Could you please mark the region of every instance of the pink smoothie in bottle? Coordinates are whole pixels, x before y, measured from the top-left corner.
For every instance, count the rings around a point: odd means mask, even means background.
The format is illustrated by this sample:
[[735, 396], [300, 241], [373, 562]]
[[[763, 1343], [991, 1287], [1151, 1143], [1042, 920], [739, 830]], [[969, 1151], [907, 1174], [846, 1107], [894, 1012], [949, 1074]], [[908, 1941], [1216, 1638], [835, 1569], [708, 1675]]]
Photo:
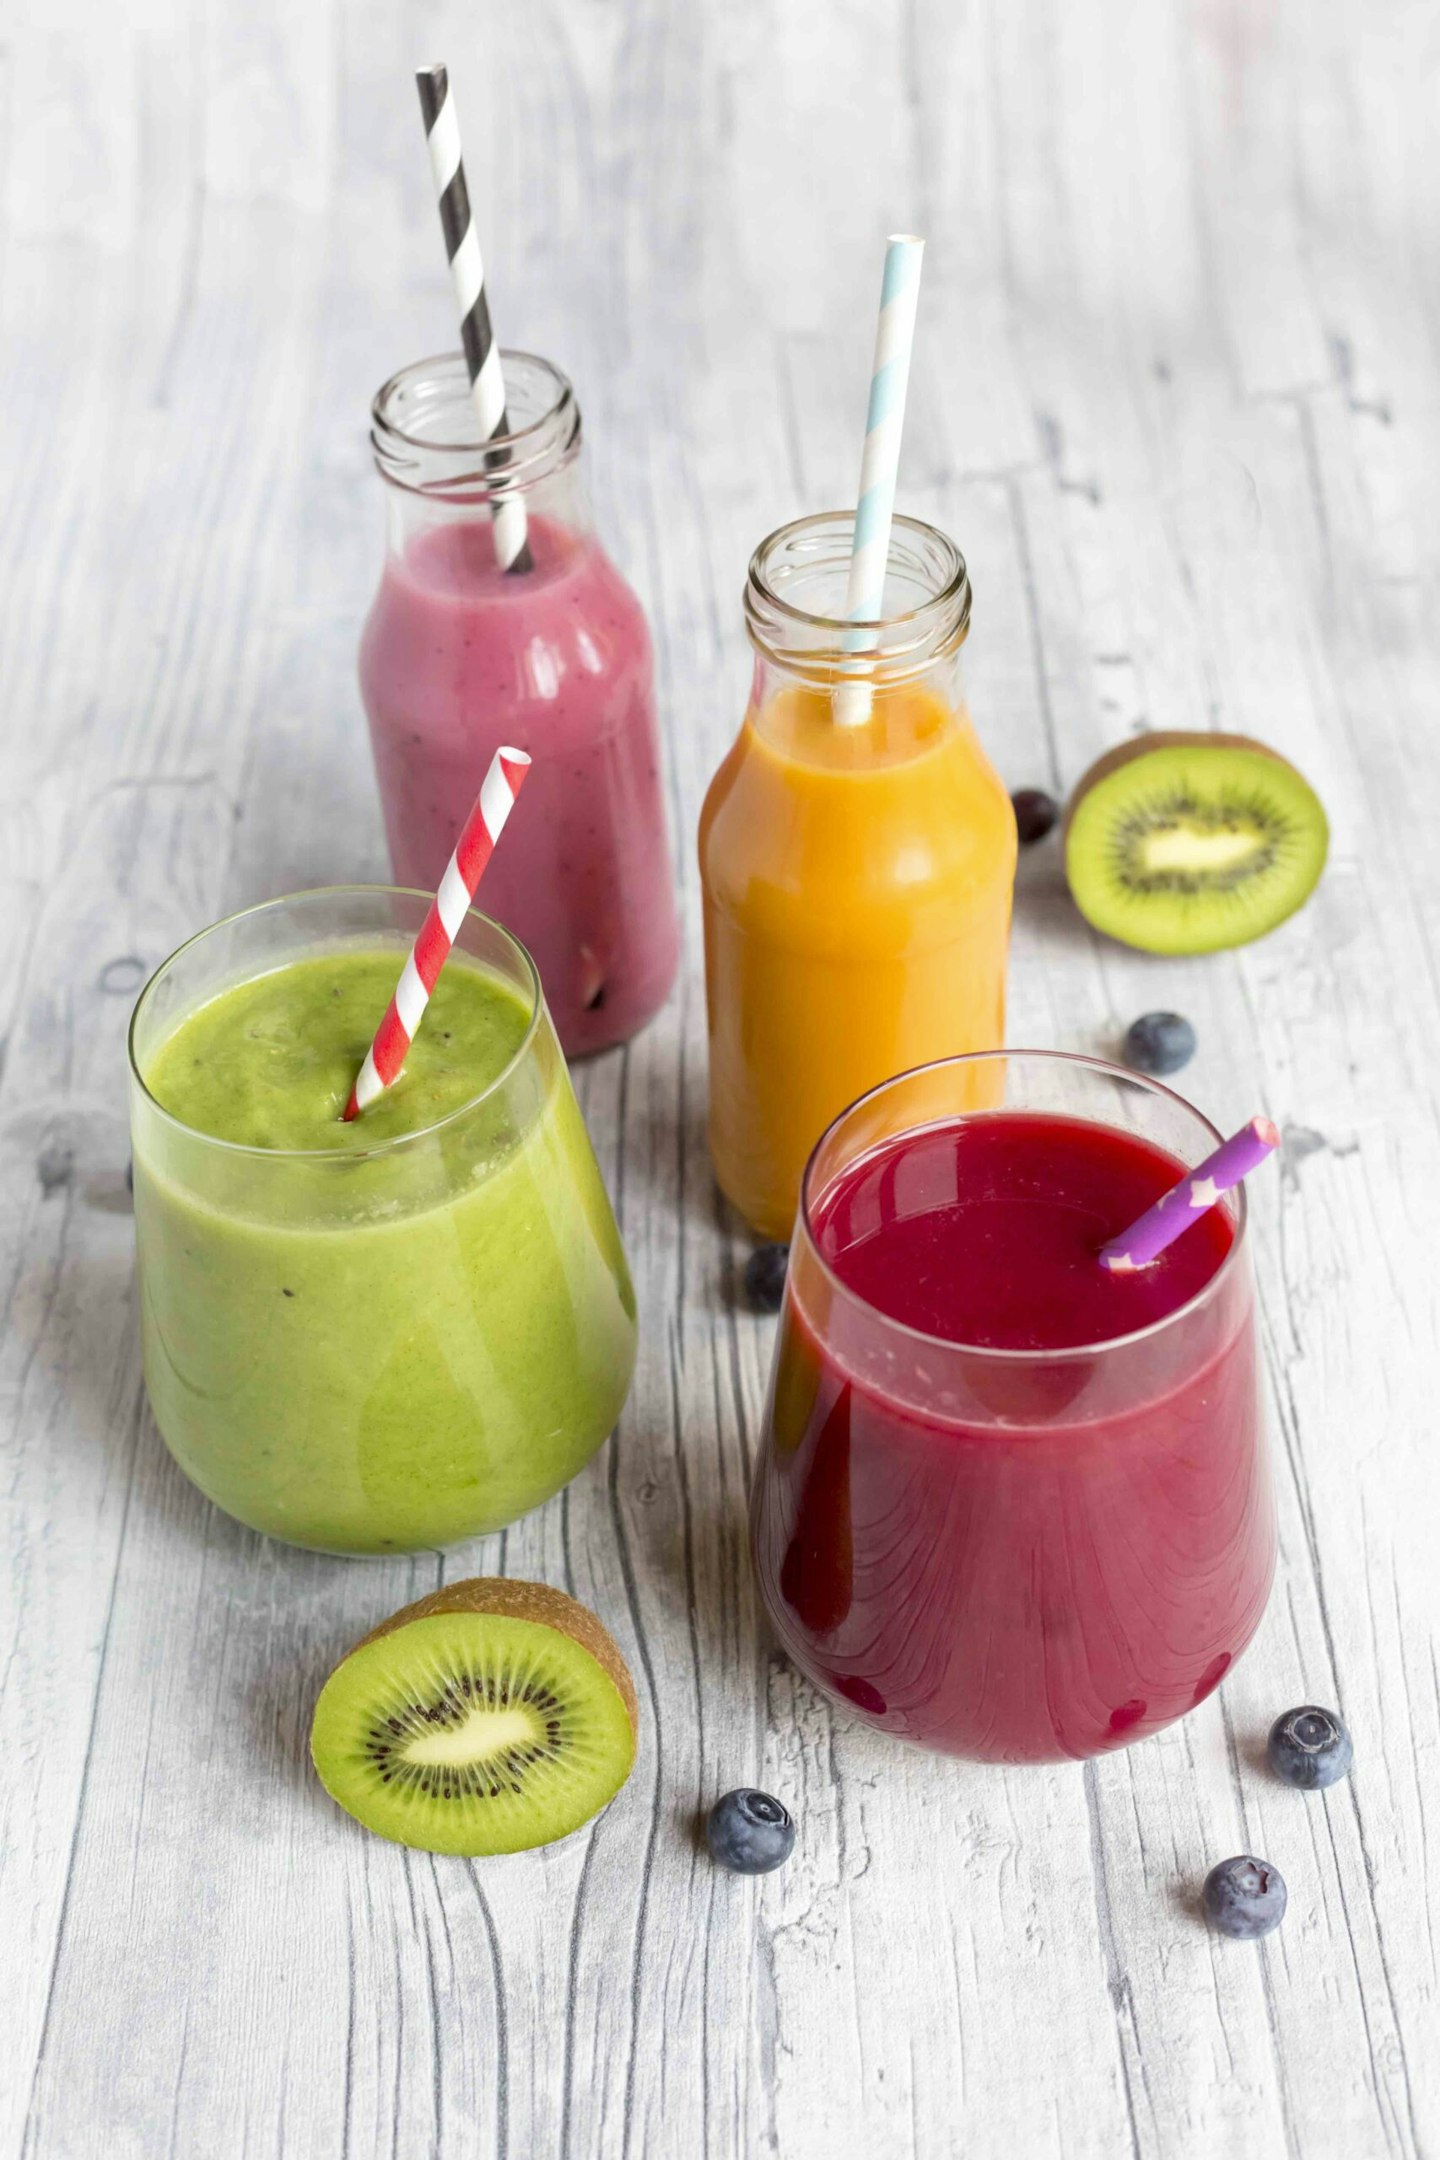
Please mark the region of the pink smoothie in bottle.
[[504, 480], [527, 504], [530, 569], [501, 572], [487, 498], [498, 474], [482, 468], [460, 355], [408, 369], [378, 393], [373, 438], [390, 505], [390, 545], [381, 584], [361, 640], [360, 673], [395, 878], [404, 885], [434, 888], [496, 746], [511, 742], [534, 757], [523, 806], [486, 872], [485, 909], [513, 930], [534, 956], [565, 1051], [579, 1055], [625, 1040], [652, 1016], [671, 988], [678, 956], [678, 930], [663, 806], [650, 639], [641, 606], [590, 530], [577, 480], [579, 417], [569, 384], [543, 360], [505, 353], [511, 426]]

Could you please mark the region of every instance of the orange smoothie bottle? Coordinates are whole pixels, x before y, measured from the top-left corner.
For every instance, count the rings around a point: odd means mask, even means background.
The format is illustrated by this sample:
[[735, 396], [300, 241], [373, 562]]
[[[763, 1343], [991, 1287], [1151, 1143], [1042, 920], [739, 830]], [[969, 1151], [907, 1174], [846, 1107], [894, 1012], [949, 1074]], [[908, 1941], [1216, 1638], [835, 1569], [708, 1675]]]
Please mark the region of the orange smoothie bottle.
[[858, 664], [845, 658], [844, 600], [854, 516], [832, 513], [801, 519], [769, 536], [750, 563], [744, 610], [756, 661], [750, 704], [737, 740], [709, 786], [700, 825], [710, 1067], [709, 1138], [720, 1187], [761, 1235], [789, 1237], [806, 1158], [828, 1123], [854, 1098], [899, 1072], [928, 1061], [1000, 1045], [1017, 834], [1009, 798], [979, 743], [959, 693], [956, 656], [968, 630], [971, 591], [963, 559], [948, 537], [915, 519], [894, 519], [882, 620], [867, 627], [868, 712], [857, 725], [836, 721], [836, 682]]

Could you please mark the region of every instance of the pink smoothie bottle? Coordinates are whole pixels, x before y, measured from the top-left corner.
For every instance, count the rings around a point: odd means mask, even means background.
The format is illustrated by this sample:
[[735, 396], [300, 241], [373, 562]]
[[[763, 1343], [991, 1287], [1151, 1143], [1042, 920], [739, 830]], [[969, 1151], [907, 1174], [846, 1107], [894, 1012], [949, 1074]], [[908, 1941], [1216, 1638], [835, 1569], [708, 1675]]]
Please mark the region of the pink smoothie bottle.
[[[496, 747], [511, 742], [535, 758], [522, 805], [486, 873], [483, 905], [531, 950], [566, 1054], [594, 1052], [629, 1038], [665, 1001], [678, 963], [678, 925], [664, 813], [650, 638], [640, 604], [593, 534], [580, 480], [581, 420], [571, 383], [545, 359], [507, 350], [503, 355], [510, 433], [482, 453], [462, 355], [420, 361], [385, 383], [372, 404], [372, 443], [386, 490], [388, 546], [380, 587], [361, 637], [359, 671], [395, 878], [400, 884], [434, 889]], [[523, 501], [527, 524], [526, 568], [499, 568], [492, 511], [500, 492]]]

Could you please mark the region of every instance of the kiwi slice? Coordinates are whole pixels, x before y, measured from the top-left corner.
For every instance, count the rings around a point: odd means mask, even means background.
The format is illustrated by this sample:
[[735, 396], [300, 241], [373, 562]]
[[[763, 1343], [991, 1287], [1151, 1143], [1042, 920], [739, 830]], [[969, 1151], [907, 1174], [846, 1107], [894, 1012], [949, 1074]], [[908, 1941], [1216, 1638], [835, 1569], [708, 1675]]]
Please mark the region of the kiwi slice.
[[1070, 800], [1064, 832], [1066, 874], [1075, 902], [1094, 927], [1126, 944], [1161, 954], [1195, 954], [1247, 943], [1271, 930], [1305, 903], [1322, 873], [1328, 846], [1328, 822], [1317, 795], [1293, 764], [1251, 737], [1178, 731], [1150, 733], [1105, 755], [1086, 772]]
[[310, 1741], [316, 1769], [329, 1794], [366, 1827], [400, 1844], [443, 1854], [486, 1855], [528, 1849], [563, 1837], [588, 1821], [624, 1785], [634, 1761], [638, 1705], [631, 1676], [609, 1634], [589, 1610], [558, 1590], [528, 1582], [478, 1578], [451, 1584], [403, 1609], [357, 1644], [329, 1677], [317, 1702]]

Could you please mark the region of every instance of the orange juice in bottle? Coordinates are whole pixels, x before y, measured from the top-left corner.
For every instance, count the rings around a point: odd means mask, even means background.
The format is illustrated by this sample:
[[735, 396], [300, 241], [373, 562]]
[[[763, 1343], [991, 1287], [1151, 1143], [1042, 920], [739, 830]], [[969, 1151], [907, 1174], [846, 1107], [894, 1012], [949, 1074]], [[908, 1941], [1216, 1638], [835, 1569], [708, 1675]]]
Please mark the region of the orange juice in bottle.
[[[751, 700], [738, 738], [710, 784], [700, 824], [710, 1066], [709, 1140], [719, 1185], [757, 1232], [778, 1239], [790, 1235], [805, 1160], [830, 1120], [859, 1095], [910, 1066], [1001, 1044], [1016, 833], [1010, 801], [976, 736], [958, 689], [957, 656], [969, 625], [970, 589], [963, 558], [946, 535], [914, 519], [893, 521], [882, 618], [867, 627], [869, 649], [857, 663], [843, 612], [854, 516], [832, 512], [792, 522], [763, 542], [750, 564], [744, 610], [756, 658]], [[865, 680], [859, 720], [837, 721], [836, 706], [858, 664]]]

